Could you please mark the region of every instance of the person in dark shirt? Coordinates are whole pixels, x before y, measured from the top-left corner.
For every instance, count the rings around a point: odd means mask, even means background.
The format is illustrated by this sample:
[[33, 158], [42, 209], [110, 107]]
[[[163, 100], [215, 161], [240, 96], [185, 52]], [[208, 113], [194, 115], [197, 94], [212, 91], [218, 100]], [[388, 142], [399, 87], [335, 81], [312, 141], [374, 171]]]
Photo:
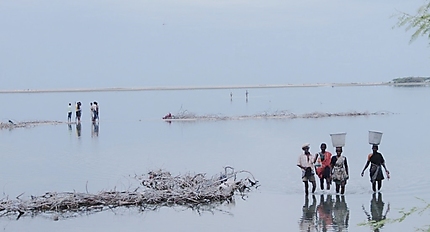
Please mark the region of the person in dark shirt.
[[[385, 178], [382, 170], [382, 166], [384, 168], [388, 179], [390, 178], [388, 169], [386, 167], [384, 158], [382, 154], [378, 152], [378, 145], [373, 144], [375, 145], [372, 145], [372, 153], [368, 155], [368, 158], [364, 168], [361, 174], [361, 176], [363, 176], [365, 171], [368, 167], [370, 164], [371, 166], [369, 170], [370, 176], [370, 180], [372, 184], [372, 190], [375, 192], [380, 190], [382, 186], [382, 182]], [[376, 191], [376, 184], [378, 185]]]

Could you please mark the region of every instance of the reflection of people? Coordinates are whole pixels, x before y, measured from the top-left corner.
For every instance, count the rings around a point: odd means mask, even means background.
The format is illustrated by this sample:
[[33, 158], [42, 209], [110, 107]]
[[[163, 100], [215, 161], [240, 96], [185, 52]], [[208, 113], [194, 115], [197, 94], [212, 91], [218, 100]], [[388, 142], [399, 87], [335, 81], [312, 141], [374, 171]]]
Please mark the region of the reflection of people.
[[312, 182], [312, 193], [314, 193], [316, 188], [316, 184], [314, 175], [313, 166], [313, 158], [310, 152], [309, 151], [310, 145], [311, 144], [307, 143], [303, 145], [302, 146], [303, 154], [300, 155], [298, 159], [297, 165], [302, 171], [302, 180], [304, 184], [305, 192], [306, 196], [307, 195], [309, 194], [308, 189], [309, 185], [308, 182]]
[[[363, 210], [367, 217], [368, 221], [373, 223], [374, 224], [383, 220], [386, 219], [386, 215], [387, 215], [390, 209], [390, 204], [388, 204], [385, 213], [384, 212], [384, 206], [385, 204], [382, 199], [382, 193], [378, 192], [380, 193], [373, 193], [370, 205], [370, 213], [365, 210], [364, 206], [363, 205]], [[379, 223], [374, 227], [374, 231], [379, 231], [379, 229], [383, 227], [384, 223]]]
[[97, 137], [99, 134], [99, 123], [95, 122], [94, 122], [92, 126], [92, 131], [91, 129], [92, 134], [91, 132], [92, 137]]
[[370, 174], [370, 180], [372, 184], [372, 189], [375, 193], [376, 191], [376, 182], [378, 185], [378, 191], [381, 189], [382, 185], [382, 181], [384, 177], [381, 166], [384, 167], [388, 179], [390, 178], [389, 175], [390, 174], [385, 165], [385, 161], [381, 153], [378, 152], [378, 145], [372, 145], [372, 153], [368, 155], [368, 158], [364, 168], [361, 174], [361, 176], [363, 176], [365, 171], [369, 165], [370, 164], [372, 165], [371, 166], [369, 170]]
[[76, 129], [77, 135], [79, 138], [81, 135], [81, 123], [77, 123], [76, 125]]
[[349, 177], [349, 173], [347, 160], [345, 156], [342, 156], [342, 147], [336, 147], [336, 156], [333, 156], [331, 160], [332, 172], [332, 180], [335, 182], [336, 186], [336, 193], [339, 193], [339, 188], [341, 194], [344, 194], [347, 181]]
[[332, 210], [333, 206], [332, 196], [328, 194], [326, 200], [324, 200], [324, 195], [321, 195], [319, 205], [317, 206], [318, 220], [318, 227], [323, 229], [321, 230], [323, 231], [327, 231], [328, 227], [332, 226], [333, 222]]
[[342, 196], [336, 195], [336, 200], [333, 207], [333, 227], [336, 228], [336, 231], [343, 231], [343, 230], [347, 231], [349, 220], [349, 209], [345, 200], [345, 196], [343, 194]]
[[321, 190], [324, 190], [324, 180], [326, 180], [327, 190], [330, 190], [331, 180], [331, 170], [330, 165], [332, 154], [326, 150], [327, 147], [325, 143], [322, 143], [320, 146], [321, 151], [320, 152], [316, 154], [314, 161], [316, 169], [316, 172], [320, 180], [320, 186]]
[[315, 225], [316, 219], [316, 199], [315, 195], [312, 195], [312, 203], [313, 204], [309, 205], [309, 200], [308, 196], [305, 196], [305, 202], [302, 208], [302, 213], [303, 213], [301, 218], [299, 224], [300, 231], [315, 231], [316, 223]]

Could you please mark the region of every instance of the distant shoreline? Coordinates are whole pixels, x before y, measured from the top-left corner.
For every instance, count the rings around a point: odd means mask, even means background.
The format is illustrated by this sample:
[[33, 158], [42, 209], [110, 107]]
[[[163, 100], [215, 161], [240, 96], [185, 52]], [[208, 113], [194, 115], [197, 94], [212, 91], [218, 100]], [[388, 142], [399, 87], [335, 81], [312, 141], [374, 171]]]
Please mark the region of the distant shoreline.
[[9, 90], [0, 90], [0, 94], [19, 93], [54, 93], [77, 92], [108, 92], [131, 91], [159, 91], [182, 90], [203, 90], [226, 89], [253, 89], [276, 88], [289, 88], [312, 87], [342, 87], [365, 86], [425, 86], [430, 85], [430, 83], [426, 82], [414, 83], [404, 83], [382, 82], [376, 83], [325, 83], [303, 84], [294, 84], [260, 85], [248, 85], [226, 86], [185, 86], [163, 87], [118, 87], [96, 88], [86, 88], [64, 89], [31, 89]]

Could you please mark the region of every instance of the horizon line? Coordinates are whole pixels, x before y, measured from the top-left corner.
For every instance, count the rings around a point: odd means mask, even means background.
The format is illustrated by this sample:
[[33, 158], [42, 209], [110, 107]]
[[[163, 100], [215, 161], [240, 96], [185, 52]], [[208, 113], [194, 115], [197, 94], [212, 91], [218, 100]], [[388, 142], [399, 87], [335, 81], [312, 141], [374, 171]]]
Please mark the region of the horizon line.
[[0, 93], [50, 93], [73, 92], [104, 92], [127, 91], [160, 91], [183, 90], [202, 90], [225, 89], [248, 89], [271, 88], [289, 88], [296, 87], [294, 88], [305, 87], [338, 87], [361, 86], [390, 86], [388, 85], [397, 86], [419, 86], [430, 85], [428, 82], [408, 83], [379, 82], [366, 83], [350, 82], [352, 83], [326, 83], [292, 84], [275, 84], [269, 85], [265, 84], [255, 85], [243, 85], [221, 86], [175, 86], [171, 87], [167, 86], [151, 87], [115, 87], [93, 88], [82, 88], [60, 89], [29, 89], [7, 90], [0, 90]]

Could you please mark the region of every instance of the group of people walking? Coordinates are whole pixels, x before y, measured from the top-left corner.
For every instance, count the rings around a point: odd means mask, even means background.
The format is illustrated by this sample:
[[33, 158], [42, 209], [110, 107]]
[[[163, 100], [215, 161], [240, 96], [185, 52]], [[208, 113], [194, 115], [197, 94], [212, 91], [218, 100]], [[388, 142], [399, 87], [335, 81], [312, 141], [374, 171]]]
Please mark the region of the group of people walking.
[[[95, 100], [94, 102], [90, 102], [90, 106], [91, 116], [92, 122], [95, 123], [99, 118], [99, 106], [97, 102]], [[75, 117], [76, 123], [80, 123], [82, 114], [82, 103], [78, 101], [75, 105]], [[68, 122], [70, 123], [72, 120], [72, 111], [73, 113], [72, 105], [70, 102], [68, 105]]]
[[[315, 171], [319, 178], [321, 190], [324, 190], [324, 184], [326, 185], [326, 189], [330, 191], [330, 186], [334, 181], [336, 193], [345, 194], [345, 187], [349, 178], [349, 171], [347, 159], [346, 157], [342, 155], [343, 149], [342, 147], [336, 147], [335, 149], [336, 155], [332, 155], [329, 151], [326, 151], [327, 146], [324, 142], [320, 146], [321, 151], [314, 155], [309, 152], [310, 144], [307, 143], [302, 145], [303, 152], [299, 157], [297, 165], [302, 171], [302, 181], [304, 182], [305, 194], [309, 195], [309, 181], [312, 185], [312, 194], [316, 189]], [[362, 171], [361, 176], [363, 176], [366, 169], [370, 166], [370, 180], [372, 184], [372, 190], [375, 192], [380, 190], [382, 186], [382, 180], [385, 179], [382, 169], [382, 166], [384, 168], [388, 179], [390, 177], [389, 172], [385, 165], [385, 161], [381, 153], [378, 152], [378, 145], [372, 145], [372, 152], [368, 155], [366, 163]]]

